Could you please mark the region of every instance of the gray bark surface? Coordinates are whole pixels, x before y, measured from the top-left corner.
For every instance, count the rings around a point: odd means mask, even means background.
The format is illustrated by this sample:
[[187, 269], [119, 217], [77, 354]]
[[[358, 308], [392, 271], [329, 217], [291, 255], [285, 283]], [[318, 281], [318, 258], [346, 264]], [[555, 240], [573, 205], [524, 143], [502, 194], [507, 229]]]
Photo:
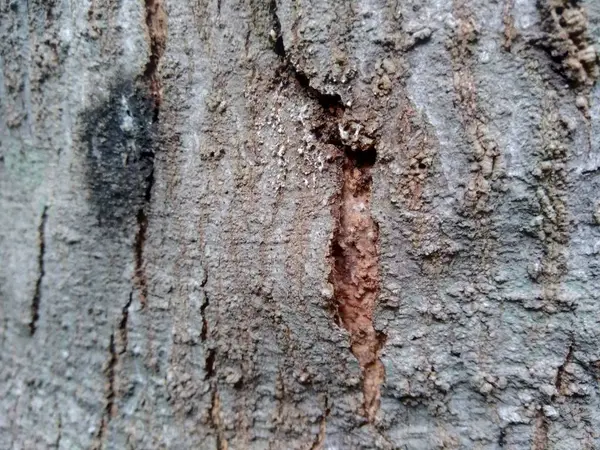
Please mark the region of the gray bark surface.
[[600, 93], [595, 45], [600, 37], [600, 2], [593, 0], [408, 0], [403, 2], [300, 0], [0, 0], [0, 449], [74, 448], [113, 449], [600, 449], [600, 283]]

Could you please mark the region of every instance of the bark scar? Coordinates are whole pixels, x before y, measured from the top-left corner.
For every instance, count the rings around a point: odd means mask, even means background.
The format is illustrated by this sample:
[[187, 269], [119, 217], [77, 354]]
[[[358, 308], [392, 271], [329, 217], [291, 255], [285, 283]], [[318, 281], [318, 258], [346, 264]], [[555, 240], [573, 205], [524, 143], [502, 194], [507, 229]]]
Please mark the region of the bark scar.
[[371, 168], [376, 159], [376, 151], [374, 146], [353, 151], [346, 149], [341, 171], [341, 190], [337, 197], [332, 212], [336, 222], [330, 247], [331, 270], [329, 280], [333, 288], [334, 309], [338, 323], [350, 333], [351, 351], [357, 359], [361, 368], [363, 379], [364, 412], [368, 420], [372, 423], [379, 408], [380, 398], [380, 387], [385, 377], [384, 368], [379, 358], [380, 352], [386, 337], [373, 328], [373, 312], [379, 292], [380, 281], [379, 266], [379, 228], [371, 214], [371, 195], [372, 183]]
[[379, 263], [379, 228], [371, 213], [371, 194], [372, 182], [371, 169], [377, 161], [376, 139], [367, 133], [363, 124], [350, 121], [344, 125], [342, 121], [346, 108], [340, 94], [324, 92], [312, 85], [309, 76], [292, 62], [284, 47], [276, 0], [271, 0], [270, 7], [274, 26], [272, 38], [275, 52], [285, 61], [278, 73], [288, 72], [308, 96], [317, 102], [322, 111], [312, 132], [322, 143], [335, 148], [342, 161], [340, 172], [340, 191], [334, 198], [332, 214], [335, 223], [328, 257], [331, 267], [328, 280], [333, 288], [333, 308], [337, 324], [345, 328], [350, 334], [351, 351], [359, 362], [363, 379], [363, 409], [368, 422], [373, 422], [380, 405], [380, 389], [385, 377], [384, 367], [379, 358], [386, 336], [373, 327], [373, 313], [380, 286]]

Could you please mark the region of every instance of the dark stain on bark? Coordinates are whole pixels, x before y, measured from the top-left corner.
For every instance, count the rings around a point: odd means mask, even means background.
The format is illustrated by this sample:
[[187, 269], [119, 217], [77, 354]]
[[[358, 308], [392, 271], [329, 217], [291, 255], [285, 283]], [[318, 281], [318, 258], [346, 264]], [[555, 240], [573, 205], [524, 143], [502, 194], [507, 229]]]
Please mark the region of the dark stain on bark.
[[153, 121], [153, 102], [151, 94], [146, 87], [132, 80], [121, 79], [111, 85], [107, 98], [92, 100], [93, 107], [83, 112], [79, 118], [82, 125], [80, 137], [85, 149], [85, 167], [90, 203], [100, 226], [111, 234], [119, 230], [130, 229], [132, 216], [142, 207], [146, 199], [148, 188], [151, 184], [154, 160], [154, 152], [156, 133]]
[[45, 274], [44, 260], [46, 244], [45, 239], [47, 216], [48, 207], [44, 206], [41, 216], [38, 228], [38, 244], [39, 248], [38, 255], [38, 276], [36, 282], [35, 289], [31, 304], [31, 320], [29, 324], [30, 335], [32, 336], [35, 334], [37, 327], [37, 323], [39, 319], [39, 311], [41, 300], [41, 290], [43, 278]]

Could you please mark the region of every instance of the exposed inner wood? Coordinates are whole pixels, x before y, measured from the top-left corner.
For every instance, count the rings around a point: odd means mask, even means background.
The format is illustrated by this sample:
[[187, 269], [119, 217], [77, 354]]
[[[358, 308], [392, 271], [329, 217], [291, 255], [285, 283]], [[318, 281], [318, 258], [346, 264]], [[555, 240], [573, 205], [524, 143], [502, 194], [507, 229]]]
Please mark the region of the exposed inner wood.
[[373, 325], [373, 312], [380, 285], [378, 244], [379, 236], [379, 229], [371, 214], [371, 190], [372, 180], [370, 168], [375, 158], [375, 150], [371, 149], [364, 152], [348, 153], [342, 168], [342, 185], [338, 200], [334, 210], [336, 225], [331, 245], [331, 254], [333, 269], [330, 275], [330, 281], [333, 286], [335, 306], [338, 322], [351, 334], [351, 350], [358, 360], [363, 374], [363, 389], [365, 414], [369, 421], [373, 420], [379, 407], [380, 399], [380, 386], [384, 379], [384, 368], [378, 356], [384, 339], [383, 334], [377, 332]]

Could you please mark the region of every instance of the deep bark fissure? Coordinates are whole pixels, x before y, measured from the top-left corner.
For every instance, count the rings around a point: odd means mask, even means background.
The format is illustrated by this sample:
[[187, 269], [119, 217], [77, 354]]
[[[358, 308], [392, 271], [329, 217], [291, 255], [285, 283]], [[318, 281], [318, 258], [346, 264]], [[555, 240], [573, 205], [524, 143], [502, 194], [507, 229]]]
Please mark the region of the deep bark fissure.
[[203, 302], [200, 308], [200, 311], [202, 319], [201, 337], [201, 341], [205, 342], [208, 336], [208, 324], [206, 316], [206, 310], [210, 304], [208, 294], [207, 296], [205, 292]]
[[41, 290], [43, 279], [45, 272], [44, 260], [46, 247], [45, 237], [48, 207], [44, 206], [41, 216], [38, 228], [38, 244], [39, 248], [37, 266], [38, 264], [38, 274], [36, 282], [35, 289], [31, 304], [31, 319], [29, 325], [30, 334], [32, 337], [35, 333], [37, 328], [37, 323], [39, 319], [39, 311], [41, 300]]
[[499, 146], [492, 137], [488, 127], [489, 119], [480, 106], [477, 90], [477, 83], [473, 72], [474, 58], [473, 46], [478, 40], [477, 26], [472, 13], [464, 0], [453, 0], [454, 15], [457, 21], [456, 29], [452, 40], [450, 52], [453, 74], [453, 82], [456, 95], [458, 111], [463, 123], [464, 131], [472, 150], [472, 172], [465, 195], [465, 202], [469, 209], [468, 214], [479, 220], [478, 228], [483, 236], [489, 234], [488, 226], [484, 224], [492, 211], [489, 202], [493, 192], [493, 184], [499, 175], [498, 170], [500, 154]]
[[206, 356], [205, 361], [205, 380], [207, 380], [213, 377], [215, 372], [215, 368], [216, 352], [214, 349], [209, 349]]

